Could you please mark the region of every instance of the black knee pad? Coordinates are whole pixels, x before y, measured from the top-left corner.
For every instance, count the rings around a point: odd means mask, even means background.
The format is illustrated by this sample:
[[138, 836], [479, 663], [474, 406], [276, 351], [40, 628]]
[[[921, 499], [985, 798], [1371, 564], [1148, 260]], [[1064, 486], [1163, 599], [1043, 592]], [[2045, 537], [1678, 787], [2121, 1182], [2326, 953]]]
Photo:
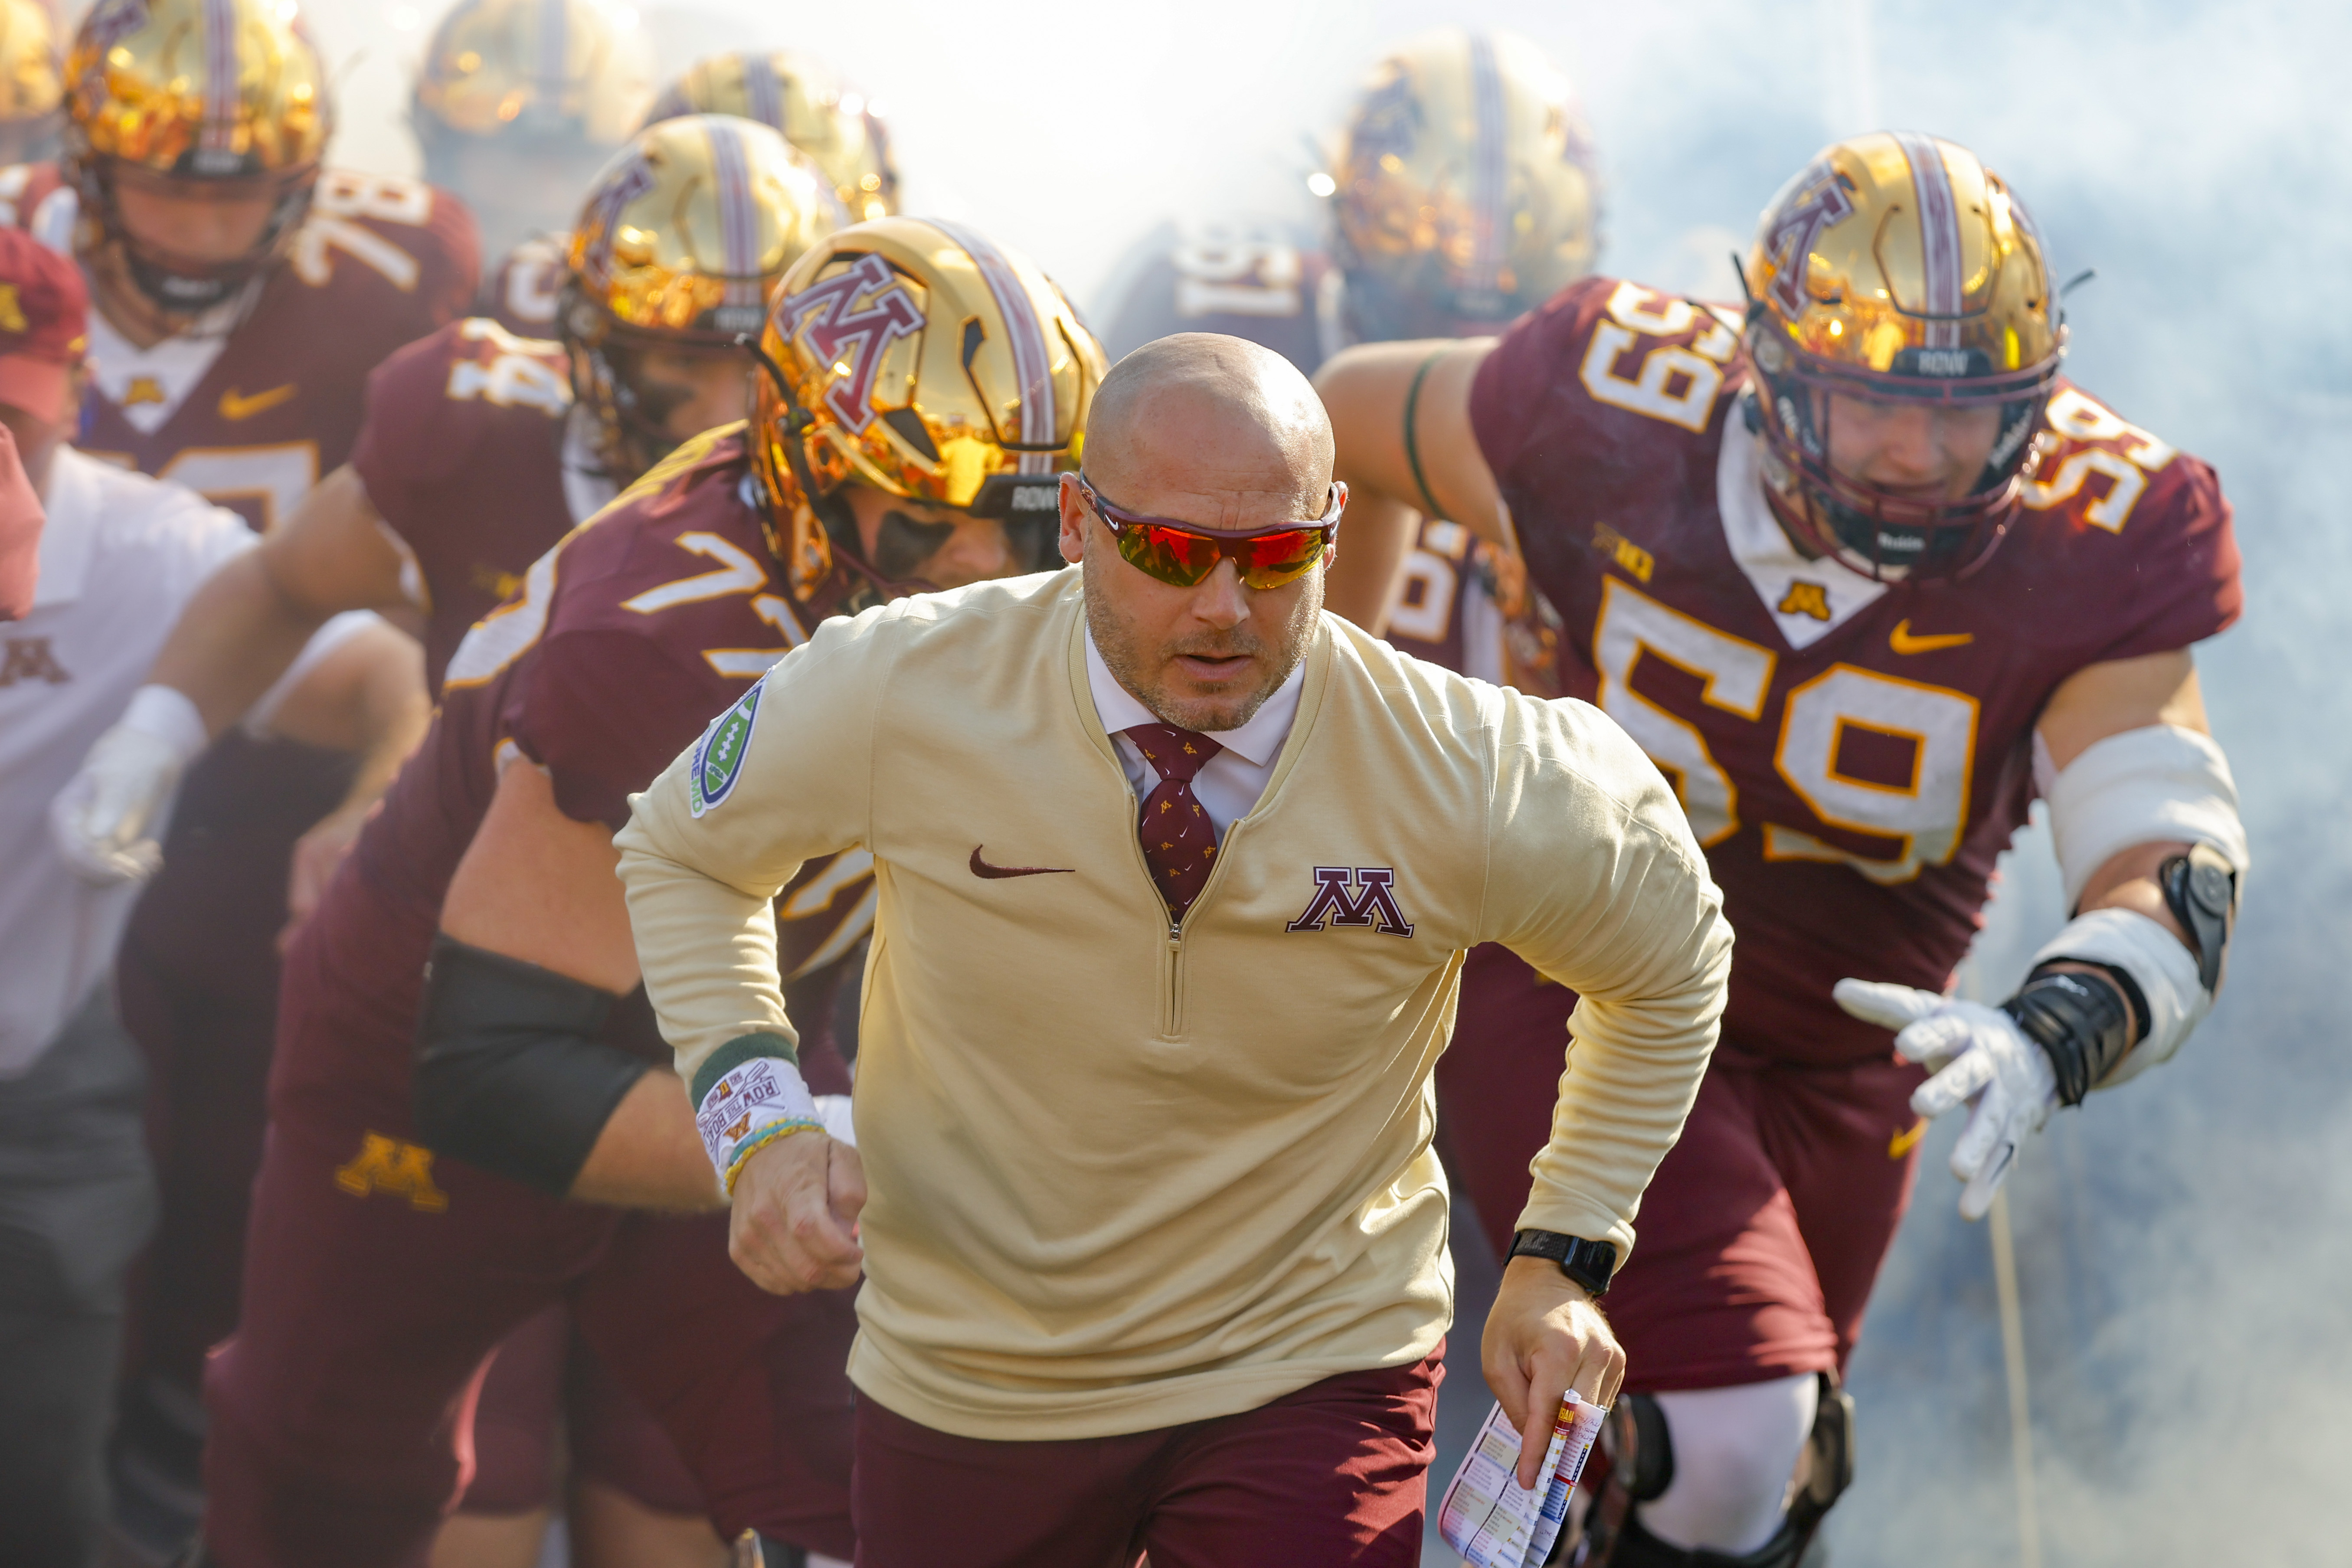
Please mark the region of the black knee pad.
[[1820, 1373], [1816, 1418], [1801, 1451], [1789, 1512], [1770, 1541], [1745, 1555], [1675, 1547], [1656, 1539], [1641, 1523], [1636, 1504], [1662, 1496], [1675, 1476], [1671, 1438], [1662, 1408], [1649, 1395], [1622, 1395], [1604, 1429], [1611, 1441], [1612, 1467], [1580, 1542], [1564, 1543], [1552, 1561], [1585, 1568], [1798, 1568], [1822, 1519], [1851, 1483], [1853, 1476], [1854, 1405], [1832, 1373]]

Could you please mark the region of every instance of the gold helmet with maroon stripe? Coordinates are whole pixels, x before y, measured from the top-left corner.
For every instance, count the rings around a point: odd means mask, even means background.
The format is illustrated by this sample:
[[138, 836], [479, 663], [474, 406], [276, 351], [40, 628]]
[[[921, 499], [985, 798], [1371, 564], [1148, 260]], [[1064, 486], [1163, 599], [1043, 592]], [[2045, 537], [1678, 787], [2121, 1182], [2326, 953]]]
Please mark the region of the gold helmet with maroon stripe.
[[636, 32], [634, 16], [602, 0], [463, 0], [437, 25], [414, 90], [411, 120], [425, 160], [427, 178], [437, 184], [457, 184], [447, 162], [466, 140], [540, 138], [579, 145], [606, 155], [628, 138], [650, 93], [646, 42]]
[[825, 171], [845, 209], [856, 221], [877, 218], [897, 213], [898, 179], [883, 121], [872, 101], [843, 84], [827, 64], [799, 50], [738, 51], [704, 58], [662, 91], [646, 115], [647, 124], [689, 113], [727, 113], [771, 125]]
[[427, 181], [463, 195], [481, 224], [486, 254], [499, 257], [531, 236], [561, 229], [577, 193], [630, 137], [651, 94], [650, 42], [639, 32], [634, 11], [614, 0], [461, 0], [436, 26], [415, 85], [410, 117]]
[[1569, 81], [1538, 47], [1514, 34], [1448, 28], [1411, 39], [1381, 61], [1360, 91], [1341, 134], [1331, 195], [1335, 257], [1344, 275], [1343, 328], [1353, 342], [1493, 331], [1591, 270], [1598, 250], [1599, 182], [1591, 137]]
[[803, 601], [826, 582], [839, 560], [885, 595], [901, 589], [864, 559], [856, 526], [837, 490], [851, 480], [901, 498], [1002, 519], [1017, 553], [1032, 565], [1046, 565], [1057, 521], [1058, 473], [1079, 466], [1087, 413], [1108, 366], [1101, 348], [1059, 289], [1026, 259], [959, 224], [891, 216], [845, 228], [814, 248], [789, 272], [771, 303], [761, 348], [770, 373], [759, 383], [751, 430], [754, 464], [768, 501], [770, 543]]
[[[219, 303], [285, 254], [307, 211], [333, 118], [326, 71], [290, 0], [99, 0], [81, 24], [67, 62], [66, 170], [80, 195], [82, 222], [76, 247], [86, 258], [118, 258], [140, 291], [166, 312], [194, 313]], [[268, 224], [246, 253], [224, 262], [194, 258], [130, 235], [120, 218], [116, 194], [127, 186], [174, 196], [265, 197], [271, 203]]]
[[[2038, 458], [2033, 434], [2059, 374], [2066, 336], [2043, 243], [2020, 199], [1966, 148], [1923, 133], [1873, 133], [1833, 143], [1785, 186], [1764, 211], [1745, 274], [1750, 295], [1744, 340], [1757, 376], [1768, 495], [1778, 515], [1808, 543], [1871, 575], [1953, 576], [1980, 565], [2005, 532]], [[1888, 491], [1837, 471], [1830, 461], [1830, 426], [1835, 395], [1952, 409], [1990, 406], [1999, 411], [1991, 457], [1968, 493], [1957, 500], [1927, 500]]]
[[695, 115], [662, 121], [639, 133], [599, 174], [574, 226], [557, 318], [580, 405], [595, 422], [594, 442], [611, 477], [624, 482], [642, 472], [676, 442], [665, 430], [671, 405], [632, 375], [634, 356], [654, 347], [734, 352], [738, 337], [761, 331], [769, 292], [790, 266], [846, 222], [824, 174], [770, 127], [726, 115]]
[[64, 94], [63, 63], [58, 29], [47, 7], [36, 0], [0, 0], [0, 162], [11, 164], [54, 157]]

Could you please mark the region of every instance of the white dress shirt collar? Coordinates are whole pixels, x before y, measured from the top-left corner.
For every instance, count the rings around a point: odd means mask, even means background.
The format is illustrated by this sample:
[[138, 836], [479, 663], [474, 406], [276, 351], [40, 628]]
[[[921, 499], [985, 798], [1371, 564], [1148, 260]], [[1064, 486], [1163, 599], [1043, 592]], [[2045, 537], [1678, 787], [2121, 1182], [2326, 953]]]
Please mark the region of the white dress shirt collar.
[[[1303, 689], [1306, 662], [1304, 658], [1247, 722], [1233, 730], [1211, 732], [1223, 749], [1193, 779], [1194, 793], [1213, 822], [1221, 841], [1231, 823], [1249, 814], [1262, 795], [1295, 722]], [[1090, 689], [1099, 721], [1112, 740], [1123, 769], [1140, 799], [1158, 784], [1157, 773], [1121, 731], [1136, 725], [1164, 723], [1116, 679], [1105, 663], [1088, 628], [1086, 637], [1086, 657]]]

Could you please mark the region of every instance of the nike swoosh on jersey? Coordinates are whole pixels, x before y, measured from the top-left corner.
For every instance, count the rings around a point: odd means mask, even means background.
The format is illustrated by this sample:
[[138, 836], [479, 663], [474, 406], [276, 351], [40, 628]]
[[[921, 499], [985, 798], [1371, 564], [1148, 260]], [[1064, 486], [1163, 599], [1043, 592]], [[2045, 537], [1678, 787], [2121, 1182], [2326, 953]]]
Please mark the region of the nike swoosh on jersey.
[[1928, 1124], [1927, 1121], [1923, 1119], [1918, 1121], [1909, 1129], [1896, 1132], [1891, 1137], [1887, 1152], [1890, 1160], [1902, 1158], [1921, 1141]]
[[975, 876], [989, 879], [1050, 874], [1068, 874], [1075, 872], [1075, 868], [1005, 867], [990, 864], [982, 858], [984, 846], [976, 846], [970, 859], [970, 868]]
[[224, 418], [232, 421], [242, 421], [282, 404], [294, 396], [297, 391], [296, 384], [289, 383], [249, 395], [243, 395], [234, 387], [224, 391], [218, 402], [218, 411]]
[[1973, 633], [1934, 634], [1914, 635], [1909, 631], [1909, 624], [1907, 618], [1897, 624], [1890, 635], [1890, 647], [1897, 655], [1911, 655], [1956, 647], [1973, 643]]

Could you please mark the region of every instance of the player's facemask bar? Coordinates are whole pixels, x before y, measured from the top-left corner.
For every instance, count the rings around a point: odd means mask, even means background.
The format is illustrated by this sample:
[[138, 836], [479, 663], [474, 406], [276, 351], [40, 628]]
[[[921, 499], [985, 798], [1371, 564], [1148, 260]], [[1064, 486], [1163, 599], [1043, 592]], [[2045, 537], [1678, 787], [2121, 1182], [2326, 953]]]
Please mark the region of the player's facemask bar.
[[[1762, 438], [1767, 496], [1779, 518], [1807, 545], [1877, 581], [1962, 579], [1985, 565], [2015, 520], [2041, 453], [2034, 438], [2059, 374], [2065, 334], [2063, 315], [2055, 326], [2061, 350], [2039, 364], [1997, 372], [1979, 350], [1968, 350], [1957, 374], [1928, 374], [1928, 356], [1960, 352], [1906, 349], [1888, 371], [1869, 370], [1814, 357], [1790, 345], [1772, 313], [1751, 295], [1743, 338], [1757, 384], [1742, 409], [1750, 429]], [[1831, 426], [1838, 396], [1950, 410], [1993, 406], [2000, 411], [1989, 459], [1968, 492], [1956, 500], [1929, 501], [1892, 492], [1840, 473], [1830, 462]]]
[[[872, 561], [867, 562], [855, 517], [845, 497], [820, 489], [807, 459], [803, 439], [816, 418], [796, 400], [788, 377], [751, 332], [735, 337], [733, 344], [753, 359], [775, 388], [785, 412], [784, 427], [771, 433], [752, 431], [752, 439], [771, 439], [785, 457], [802, 500], [824, 528], [835, 558], [866, 581], [873, 597], [859, 595], [869, 604], [937, 590], [936, 585], [912, 574], [945, 545], [954, 530], [954, 522], [919, 520], [895, 507], [885, 513]], [[950, 510], [1001, 521], [1021, 570], [1044, 570], [1059, 563], [1054, 553], [1057, 512], [1051, 498], [1058, 482], [1055, 477], [998, 474], [983, 480], [969, 507]], [[770, 516], [771, 540], [789, 536], [789, 519]], [[762, 496], [772, 513], [776, 501]]]
[[[110, 159], [91, 159], [79, 170], [79, 194], [87, 210], [97, 216], [99, 240], [116, 248], [131, 283], [158, 310], [174, 316], [198, 315], [222, 305], [286, 255], [310, 210], [320, 171], [315, 163], [284, 174], [214, 178], [171, 176]], [[115, 194], [125, 186], [173, 201], [272, 201], [269, 215], [256, 242], [236, 258], [215, 261], [189, 257], [132, 234], [121, 213]]]

